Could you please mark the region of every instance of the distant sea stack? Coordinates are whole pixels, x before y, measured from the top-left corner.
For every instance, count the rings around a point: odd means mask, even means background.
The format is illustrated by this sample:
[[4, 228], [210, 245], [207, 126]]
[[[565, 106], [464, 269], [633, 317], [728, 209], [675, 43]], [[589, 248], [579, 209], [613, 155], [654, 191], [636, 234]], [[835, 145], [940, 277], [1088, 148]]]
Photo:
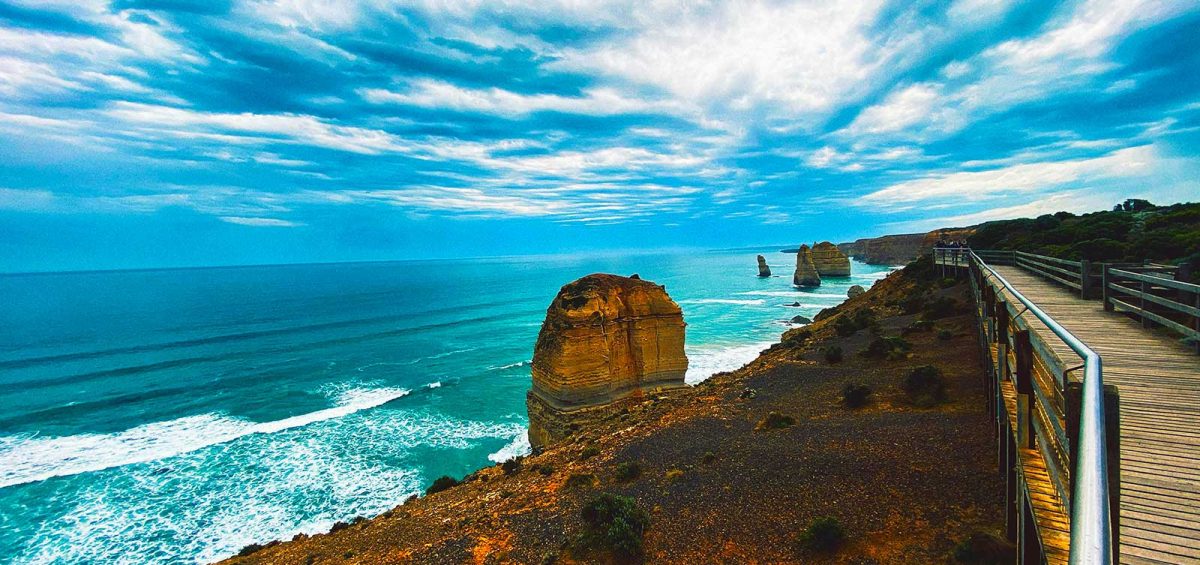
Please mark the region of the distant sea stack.
[[802, 244], [798, 250], [796, 267], [793, 279], [793, 284], [797, 286], [819, 286], [821, 283], [821, 278], [814, 264], [811, 252], [807, 244]]
[[770, 269], [763, 255], [757, 255], [758, 269], [758, 277], [770, 277], [771, 273]]
[[851, 269], [849, 258], [839, 250], [837, 246], [827, 240], [814, 245], [811, 252], [813, 264], [821, 277], [846, 277], [851, 275]]
[[603, 418], [608, 412], [605, 408], [614, 401], [683, 386], [688, 363], [684, 350], [685, 326], [680, 308], [667, 294], [664, 287], [644, 280], [607, 274], [593, 274], [564, 285], [548, 309], [536, 343], [532, 363], [532, 386], [527, 395], [530, 424], [529, 438], [532, 448], [538, 450], [566, 437], [589, 422]]
[[976, 227], [941, 229], [925, 233], [891, 235], [874, 238], [863, 238], [850, 243], [844, 243], [837, 246], [844, 254], [858, 259], [869, 264], [883, 264], [890, 265], [905, 264], [928, 252], [939, 240], [947, 242], [964, 241], [976, 232]]

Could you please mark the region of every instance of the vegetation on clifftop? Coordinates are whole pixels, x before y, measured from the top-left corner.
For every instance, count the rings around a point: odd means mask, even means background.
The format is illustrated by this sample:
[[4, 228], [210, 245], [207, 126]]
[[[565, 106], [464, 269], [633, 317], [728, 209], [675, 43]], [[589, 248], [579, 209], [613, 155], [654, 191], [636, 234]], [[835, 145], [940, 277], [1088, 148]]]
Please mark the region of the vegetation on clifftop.
[[1144, 260], [1177, 264], [1187, 263], [1200, 264], [1200, 203], [1183, 203], [1166, 206], [1157, 206], [1145, 200], [1131, 199], [1117, 206], [1113, 210], [1077, 215], [1067, 212], [1048, 214], [1033, 218], [997, 221], [982, 224], [967, 242], [976, 249], [1019, 250], [1067, 259], [1118, 262], [1140, 262]]

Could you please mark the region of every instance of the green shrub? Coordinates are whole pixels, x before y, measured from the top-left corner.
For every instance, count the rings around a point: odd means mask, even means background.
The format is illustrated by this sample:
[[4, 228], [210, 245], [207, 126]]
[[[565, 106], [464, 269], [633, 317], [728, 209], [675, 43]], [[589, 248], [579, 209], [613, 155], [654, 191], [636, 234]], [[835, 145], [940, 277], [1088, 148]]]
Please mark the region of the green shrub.
[[548, 476], [554, 473], [556, 469], [552, 465], [548, 464], [543, 464], [537, 467], [537, 471], [544, 476]]
[[701, 458], [701, 462], [705, 464], [710, 464], [716, 461], [717, 457], [715, 453], [711, 451], [707, 451]]
[[521, 457], [516, 457], [504, 461], [501, 465], [501, 468], [505, 475], [518, 472], [521, 468]]
[[899, 337], [877, 337], [869, 343], [867, 348], [863, 352], [864, 356], [876, 358], [885, 358], [883, 357], [895, 358], [902, 357], [910, 350], [911, 346], [907, 341]]
[[452, 477], [444, 475], [435, 480], [426, 490], [426, 495], [428, 495], [443, 491], [458, 485], [459, 481]]
[[954, 337], [953, 331], [946, 329], [942, 329], [937, 333], [937, 338], [942, 341], [948, 341]]
[[915, 314], [925, 307], [925, 297], [920, 294], [914, 294], [900, 301], [899, 305], [902, 311], [906, 314]]
[[938, 284], [940, 288], [945, 289], [950, 288], [958, 284], [958, 280], [951, 278], [943, 278]]
[[243, 557], [248, 556], [261, 550], [265, 548], [266, 546], [256, 543], [252, 543], [243, 547], [237, 554], [238, 557]]
[[843, 352], [840, 346], [832, 345], [824, 349], [824, 358], [828, 363], [833, 364], [843, 361]]
[[852, 319], [845, 315], [838, 317], [834, 325], [838, 335], [842, 337], [848, 337], [854, 335], [859, 329]]
[[620, 482], [628, 482], [634, 480], [639, 477], [641, 473], [641, 469], [639, 464], [635, 462], [622, 462], [616, 466], [614, 473], [615, 479]]
[[781, 343], [790, 346], [798, 346], [802, 345], [810, 339], [812, 335], [812, 331], [807, 328], [799, 328], [785, 331], [781, 339]]
[[987, 533], [977, 532], [957, 544], [953, 552], [953, 557], [956, 562], [960, 563], [978, 565], [1005, 565], [1016, 562], [1016, 548], [1011, 544], [993, 535]]
[[901, 330], [901, 336], [913, 333], [927, 332], [932, 330], [934, 326], [933, 322], [929, 320], [918, 320], [911, 323]]
[[586, 460], [599, 454], [600, 450], [594, 446], [588, 446], [582, 450], [579, 459], [582, 460]]
[[921, 315], [924, 320], [936, 320], [956, 315], [960, 310], [960, 305], [958, 301], [952, 298], [946, 297], [939, 297], [925, 304], [921, 311]]
[[588, 501], [584, 506], [581, 513], [585, 527], [580, 540], [584, 546], [612, 551], [615, 556], [626, 559], [635, 558], [642, 554], [644, 533], [650, 524], [649, 514], [638, 506], [633, 498], [607, 493], [603, 493]]
[[844, 387], [842, 393], [844, 404], [850, 408], [857, 408], [865, 405], [872, 392], [871, 388], [866, 385], [858, 383], [847, 383]]
[[684, 474], [684, 471], [680, 469], [671, 469], [666, 472], [664, 476], [667, 481], [673, 482], [677, 481], [683, 478]]
[[757, 430], [770, 430], [786, 428], [793, 425], [797, 422], [793, 417], [772, 411], [765, 418], [758, 422], [755, 428]]
[[572, 489], [576, 488], [591, 487], [597, 482], [597, 478], [594, 474], [588, 473], [576, 473], [569, 476], [565, 482], [565, 486]]
[[798, 537], [798, 543], [802, 549], [814, 552], [828, 552], [837, 549], [844, 541], [846, 536], [845, 531], [838, 520], [832, 517], [820, 517], [813, 520], [808, 527]]
[[329, 533], [334, 533], [345, 529], [350, 527], [350, 523], [340, 521], [336, 521], [330, 528]]
[[904, 380], [903, 389], [908, 395], [911, 402], [915, 405], [921, 407], [930, 407], [946, 400], [946, 383], [939, 368], [929, 365], [925, 365], [913, 369]]

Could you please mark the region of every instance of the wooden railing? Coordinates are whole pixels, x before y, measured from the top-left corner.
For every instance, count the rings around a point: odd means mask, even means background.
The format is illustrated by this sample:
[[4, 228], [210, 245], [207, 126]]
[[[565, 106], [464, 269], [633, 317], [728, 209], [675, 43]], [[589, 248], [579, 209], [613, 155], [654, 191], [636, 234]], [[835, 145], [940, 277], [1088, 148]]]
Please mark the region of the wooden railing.
[[1107, 265], [1103, 268], [1102, 283], [1104, 306], [1106, 310], [1125, 312], [1140, 318], [1145, 327], [1157, 324], [1176, 332], [1192, 340], [1194, 347], [1200, 348], [1200, 285], [1174, 280], [1175, 269], [1168, 266], [1155, 265], [1129, 266]]
[[[1000, 446], [1000, 467], [1007, 483], [1006, 512], [1008, 538], [1018, 543], [1023, 560], [1039, 561], [1053, 556], [1076, 563], [1111, 563], [1117, 532], [1119, 482], [1109, 476], [1119, 476], [1119, 446], [1117, 395], [1114, 387], [1103, 387], [1100, 357], [1006, 281], [982, 256], [1027, 268], [1032, 264], [1057, 275], [1050, 278], [1068, 280], [1066, 273], [1044, 268], [1053, 264], [1011, 252], [973, 252], [967, 248], [934, 249], [934, 262], [949, 267], [964, 267], [970, 275], [977, 308], [980, 341], [989, 379], [989, 413], [995, 418]], [[1079, 356], [1062, 359], [1046, 339], [1060, 340]]]

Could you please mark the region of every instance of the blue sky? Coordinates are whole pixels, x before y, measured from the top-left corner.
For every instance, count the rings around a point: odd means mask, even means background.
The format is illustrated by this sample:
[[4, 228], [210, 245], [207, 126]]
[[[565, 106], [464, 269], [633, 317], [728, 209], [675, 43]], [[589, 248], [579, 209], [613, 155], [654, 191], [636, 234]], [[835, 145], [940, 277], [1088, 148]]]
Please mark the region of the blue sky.
[[999, 1], [735, 3], [614, 1], [415, 2], [294, 0], [53, 0], [0, 3], [0, 271], [392, 259], [671, 248], [704, 248], [858, 238], [1063, 210], [1089, 211], [1135, 196], [1163, 202], [1200, 200], [1200, 8], [1192, 1], [1104, 0], [1060, 3]]

